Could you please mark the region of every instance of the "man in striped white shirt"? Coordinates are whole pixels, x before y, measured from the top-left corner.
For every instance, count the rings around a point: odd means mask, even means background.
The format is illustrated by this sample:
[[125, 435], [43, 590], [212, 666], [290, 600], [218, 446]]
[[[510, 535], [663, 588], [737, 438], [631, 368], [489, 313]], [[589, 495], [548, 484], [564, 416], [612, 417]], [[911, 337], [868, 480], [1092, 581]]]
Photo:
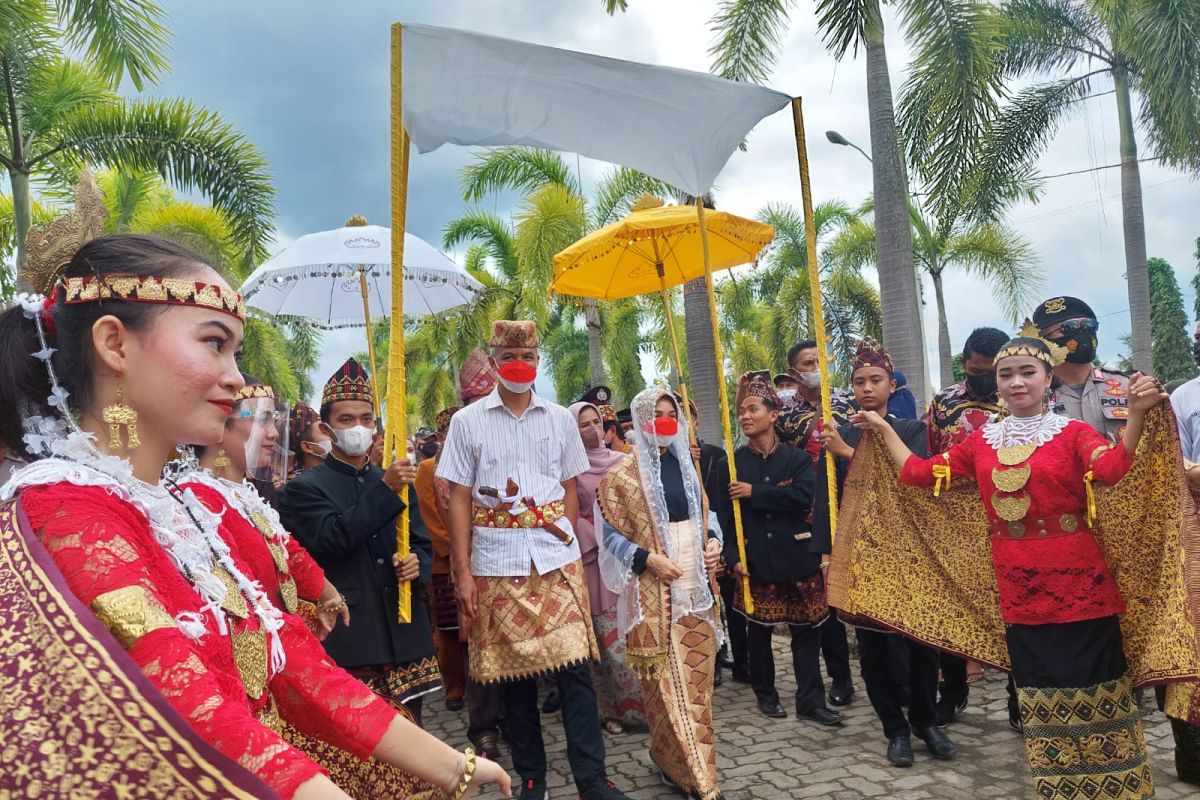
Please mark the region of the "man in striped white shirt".
[[600, 659], [590, 616], [579, 546], [574, 537], [574, 522], [578, 512], [575, 477], [590, 467], [574, 420], [566, 409], [532, 392], [539, 362], [537, 330], [533, 322], [500, 320], [493, 324], [489, 346], [499, 383], [490, 395], [456, 413], [451, 422], [436, 474], [451, 483], [447, 521], [460, 615], [469, 627], [469, 663], [474, 681], [500, 684], [514, 765], [522, 780], [521, 800], [547, 799], [547, 767], [538, 708], [536, 674], [553, 674], [559, 688], [572, 775], [583, 800], [624, 800], [625, 796], [606, 779], [605, 750], [589, 662]]

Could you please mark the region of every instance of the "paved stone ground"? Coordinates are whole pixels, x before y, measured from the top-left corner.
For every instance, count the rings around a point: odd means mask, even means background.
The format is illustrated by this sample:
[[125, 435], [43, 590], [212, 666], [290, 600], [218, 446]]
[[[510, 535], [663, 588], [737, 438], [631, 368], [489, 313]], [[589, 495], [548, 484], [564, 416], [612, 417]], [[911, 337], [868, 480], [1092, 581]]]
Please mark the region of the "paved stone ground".
[[[900, 800], [972, 800], [976, 798], [1034, 800], [1021, 739], [1007, 724], [1005, 677], [990, 671], [982, 683], [973, 685], [969, 708], [947, 731], [959, 748], [959, 756], [951, 762], [935, 761], [914, 737], [915, 766], [905, 770], [889, 766], [884, 755], [886, 744], [877, 720], [867, 700], [855, 664], [856, 694], [841, 728], [831, 729], [794, 719], [770, 720], [758, 713], [750, 687], [727, 680], [715, 691], [714, 708], [722, 789], [731, 800], [751, 798], [829, 798], [836, 800], [879, 797]], [[632, 798], [640, 800], [677, 800], [679, 796], [663, 787], [649, 760], [647, 734], [631, 733], [607, 737], [609, 776]], [[1173, 746], [1168, 720], [1153, 707], [1152, 693], [1142, 701], [1147, 741], [1153, 763], [1158, 800], [1177, 800], [1200, 797], [1200, 789], [1179, 782], [1174, 773]], [[543, 717], [551, 773], [549, 780], [552, 799], [575, 798], [566, 761], [560, 713]], [[455, 746], [466, 745], [466, 714], [446, 712], [440, 695], [426, 697], [425, 723], [430, 730]], [[780, 692], [786, 709], [795, 687], [790, 676], [790, 654], [785, 657], [785, 639], [775, 638]], [[502, 762], [511, 770], [507, 750]]]

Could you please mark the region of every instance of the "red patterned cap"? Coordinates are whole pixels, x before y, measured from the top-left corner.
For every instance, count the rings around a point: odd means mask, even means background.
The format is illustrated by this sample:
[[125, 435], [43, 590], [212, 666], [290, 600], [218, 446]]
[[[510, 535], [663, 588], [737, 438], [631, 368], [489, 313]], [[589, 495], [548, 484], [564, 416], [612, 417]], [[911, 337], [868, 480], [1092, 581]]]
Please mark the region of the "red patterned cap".
[[497, 378], [489, 363], [488, 357], [481, 349], [475, 349], [468, 357], [459, 372], [460, 398], [463, 404], [472, 399], [485, 396], [491, 393], [497, 382]]
[[529, 320], [497, 320], [492, 323], [491, 336], [489, 342], [489, 347], [518, 348], [537, 348], [539, 343], [537, 330], [534, 322]]
[[852, 373], [864, 367], [878, 367], [886, 370], [890, 376], [895, 372], [891, 357], [879, 342], [872, 337], [866, 336], [858, 345], [852, 365]]
[[374, 403], [371, 378], [364, 368], [351, 357], [339, 368], [324, 386], [321, 402], [323, 406], [337, 401], [350, 400]]

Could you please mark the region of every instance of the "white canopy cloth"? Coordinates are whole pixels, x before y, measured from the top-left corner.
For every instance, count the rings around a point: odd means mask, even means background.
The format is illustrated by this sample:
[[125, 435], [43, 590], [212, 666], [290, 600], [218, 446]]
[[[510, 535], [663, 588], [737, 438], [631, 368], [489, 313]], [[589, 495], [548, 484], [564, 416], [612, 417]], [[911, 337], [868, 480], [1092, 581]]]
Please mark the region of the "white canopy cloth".
[[[364, 325], [359, 272], [366, 270], [371, 319], [389, 318], [391, 306], [391, 230], [383, 226], [369, 225], [340, 228], [301, 236], [256, 269], [240, 289], [249, 306], [270, 314], [303, 317], [326, 329]], [[439, 315], [474, 302], [485, 287], [428, 242], [405, 232], [404, 253], [404, 311], [406, 316]]]
[[706, 193], [731, 155], [758, 121], [789, 103], [789, 96], [760, 86], [726, 80], [708, 74], [637, 63], [434, 26], [406, 23], [403, 27], [402, 77], [404, 126], [419, 152], [429, 152], [448, 142], [463, 145], [523, 145], [567, 151], [637, 169], [696, 196]]

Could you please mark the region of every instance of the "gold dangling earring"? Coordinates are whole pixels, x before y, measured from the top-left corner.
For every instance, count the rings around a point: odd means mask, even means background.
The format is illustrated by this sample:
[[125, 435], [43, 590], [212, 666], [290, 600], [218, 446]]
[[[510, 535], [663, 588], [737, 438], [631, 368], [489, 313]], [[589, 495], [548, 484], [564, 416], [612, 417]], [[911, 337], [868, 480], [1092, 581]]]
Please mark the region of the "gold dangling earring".
[[140, 446], [140, 441], [137, 430], [137, 412], [131, 407], [124, 403], [124, 385], [119, 383], [116, 403], [105, 407], [102, 412], [102, 419], [109, 427], [109, 448], [115, 450], [122, 449], [120, 426], [127, 426], [125, 449], [134, 449]]
[[213, 463], [217, 476], [224, 478], [226, 475], [226, 470], [233, 464], [223, 448], [219, 448]]

